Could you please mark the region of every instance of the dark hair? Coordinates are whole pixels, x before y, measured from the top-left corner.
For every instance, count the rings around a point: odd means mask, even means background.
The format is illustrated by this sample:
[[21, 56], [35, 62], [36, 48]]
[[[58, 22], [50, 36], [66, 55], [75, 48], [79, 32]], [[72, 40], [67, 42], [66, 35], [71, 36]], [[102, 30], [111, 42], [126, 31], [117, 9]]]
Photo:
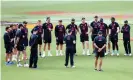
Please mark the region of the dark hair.
[[9, 28], [10, 27], [6, 27], [5, 30], [7, 31]]
[[38, 22], [41, 22], [41, 20], [38, 20]]
[[23, 27], [23, 25], [21, 24], [19, 24], [18, 27], [19, 28]]
[[23, 21], [23, 24], [27, 24], [29, 22]]
[[15, 25], [11, 24], [10, 27], [11, 28]]

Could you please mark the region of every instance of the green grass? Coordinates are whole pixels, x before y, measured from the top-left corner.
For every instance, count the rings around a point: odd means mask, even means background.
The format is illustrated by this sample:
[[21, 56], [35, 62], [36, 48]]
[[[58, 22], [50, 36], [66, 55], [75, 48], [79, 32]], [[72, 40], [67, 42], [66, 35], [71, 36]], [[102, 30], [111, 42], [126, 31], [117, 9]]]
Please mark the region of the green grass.
[[[77, 35], [77, 52], [79, 56], [75, 56], [75, 64], [76, 68], [74, 69], [68, 68], [67, 70], [64, 66], [64, 61], [65, 57], [64, 56], [60, 57], [55, 57], [55, 53], [56, 45], [55, 41], [54, 32], [52, 32], [52, 45], [51, 49], [54, 56], [53, 57], [39, 58], [38, 67], [39, 68], [35, 70], [26, 68], [18, 68], [17, 69], [16, 64], [12, 66], [5, 66], [4, 62], [5, 52], [3, 41], [3, 39], [2, 39], [1, 50], [2, 55], [1, 53], [2, 58], [1, 60], [2, 66], [1, 64], [2, 72], [2, 80], [51, 80], [88, 80], [86, 79], [93, 80], [133, 80], [133, 75], [132, 77], [133, 71], [133, 67], [132, 60], [133, 62], [133, 57], [129, 57], [123, 56], [124, 52], [123, 42], [121, 40], [119, 41], [120, 53], [120, 57], [113, 56], [115, 57], [108, 56], [104, 58], [103, 68], [104, 72], [96, 72], [92, 69], [94, 69], [94, 55], [89, 57], [87, 56], [81, 56], [82, 50], [82, 44], [81, 44], [79, 39], [79, 35]], [[16, 2], [12, 2], [8, 1], [10, 2], [2, 2], [2, 20], [12, 21], [23, 21], [22, 19], [18, 17], [25, 17], [26, 20], [29, 19], [29, 21], [32, 21], [32, 19], [40, 19], [41, 16], [37, 15], [31, 16], [32, 15], [23, 14], [23, 13], [28, 11], [53, 10], [64, 11], [69, 12], [67, 11], [76, 12], [87, 12], [106, 13], [113, 13], [128, 14], [132, 14], [133, 12], [132, 7], [133, 2], [84, 2], [51, 2], [53, 3], [40, 1], [33, 2], [23, 1], [19, 2], [15, 1]], [[2, 37], [3, 35], [5, 26], [1, 26], [1, 38], [4, 38]], [[133, 29], [131, 24], [131, 37], [133, 37]], [[27, 51], [28, 55], [30, 54], [29, 49]], [[120, 33], [119, 37], [121, 38], [122, 34]], [[132, 40], [131, 45], [132, 46], [133, 45], [133, 41]], [[90, 47], [91, 52], [92, 52], [92, 47]], [[91, 40], [90, 42], [90, 46], [91, 46]], [[13, 17], [16, 16], [18, 16], [17, 17]], [[12, 17], [14, 18], [9, 18]]]

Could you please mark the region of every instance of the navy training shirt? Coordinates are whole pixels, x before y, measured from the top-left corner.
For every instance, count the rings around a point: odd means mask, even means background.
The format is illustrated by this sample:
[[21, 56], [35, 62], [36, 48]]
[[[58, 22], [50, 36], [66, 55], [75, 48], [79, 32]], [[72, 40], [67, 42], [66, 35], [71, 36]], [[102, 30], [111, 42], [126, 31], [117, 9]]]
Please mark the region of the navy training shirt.
[[64, 39], [66, 44], [66, 48], [73, 48], [74, 46], [73, 40], [74, 41], [75, 40], [73, 35], [67, 35]]
[[11, 43], [10, 37], [8, 32], [5, 32], [3, 37], [4, 39], [5, 48], [7, 45], [9, 45], [10, 47]]
[[124, 25], [121, 30], [121, 31], [123, 34], [123, 38], [130, 38], [130, 26], [128, 25]]
[[30, 44], [31, 48], [37, 48], [38, 46], [38, 35], [34, 34], [33, 33], [30, 37], [29, 46]]
[[66, 31], [67, 29], [72, 31], [72, 35], [76, 36], [75, 35], [77, 34], [76, 30], [78, 30], [77, 25], [75, 24], [69, 24], [68, 26], [67, 24]]

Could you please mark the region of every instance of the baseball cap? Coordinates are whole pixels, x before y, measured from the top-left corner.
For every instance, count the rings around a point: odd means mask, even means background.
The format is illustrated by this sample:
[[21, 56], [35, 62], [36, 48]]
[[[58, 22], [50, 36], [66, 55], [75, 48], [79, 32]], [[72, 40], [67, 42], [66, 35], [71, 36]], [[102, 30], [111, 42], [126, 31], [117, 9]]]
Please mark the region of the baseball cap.
[[102, 34], [101, 30], [100, 32], [99, 30], [98, 34]]
[[94, 18], [98, 18], [97, 14]]
[[28, 22], [27, 21], [23, 21], [23, 24], [27, 24]]
[[101, 17], [100, 22], [103, 22], [103, 18], [102, 19]]

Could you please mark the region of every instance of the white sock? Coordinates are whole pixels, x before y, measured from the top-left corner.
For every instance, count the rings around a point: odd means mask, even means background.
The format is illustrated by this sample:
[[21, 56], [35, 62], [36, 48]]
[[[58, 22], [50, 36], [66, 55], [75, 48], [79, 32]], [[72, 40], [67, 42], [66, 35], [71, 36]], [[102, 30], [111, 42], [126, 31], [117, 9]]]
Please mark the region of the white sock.
[[64, 55], [62, 53], [62, 50], [60, 50], [60, 55]]
[[88, 55], [90, 52], [88, 48], [87, 51]]
[[56, 50], [56, 56], [58, 56], [59, 52], [58, 54], [58, 50]]
[[85, 55], [85, 49], [83, 49], [83, 55]]
[[43, 56], [45, 56], [45, 51], [43, 51]]

